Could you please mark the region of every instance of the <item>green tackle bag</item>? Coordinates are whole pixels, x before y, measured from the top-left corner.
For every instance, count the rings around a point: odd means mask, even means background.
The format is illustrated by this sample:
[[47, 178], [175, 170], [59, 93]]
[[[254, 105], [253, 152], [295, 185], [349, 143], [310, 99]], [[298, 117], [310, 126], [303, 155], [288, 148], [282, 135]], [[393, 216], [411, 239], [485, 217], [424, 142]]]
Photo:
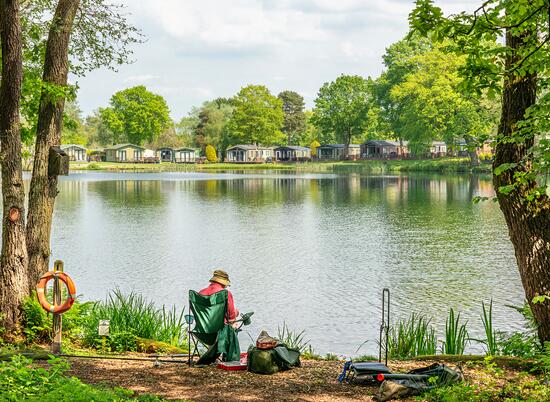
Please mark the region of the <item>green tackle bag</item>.
[[259, 349], [252, 345], [248, 348], [247, 367], [248, 371], [258, 374], [273, 374], [278, 372], [287, 370], [293, 367], [298, 367], [301, 365], [300, 360], [300, 352], [295, 349], [288, 348], [283, 344], [278, 344], [275, 348], [265, 350]]

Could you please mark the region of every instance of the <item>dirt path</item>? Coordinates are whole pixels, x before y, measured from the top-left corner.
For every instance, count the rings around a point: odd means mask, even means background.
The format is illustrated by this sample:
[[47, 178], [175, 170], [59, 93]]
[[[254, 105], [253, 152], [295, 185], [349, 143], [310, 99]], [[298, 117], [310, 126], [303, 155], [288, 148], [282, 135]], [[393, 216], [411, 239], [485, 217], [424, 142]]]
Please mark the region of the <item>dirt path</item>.
[[303, 362], [302, 367], [270, 376], [253, 374], [245, 371], [237, 372], [229, 372], [212, 367], [200, 368], [191, 368], [183, 364], [165, 364], [158, 368], [153, 367], [150, 362], [77, 359], [71, 359], [72, 368], [69, 374], [78, 377], [86, 383], [125, 387], [141, 393], [151, 393], [169, 399], [183, 399], [197, 401], [346, 401], [372, 401], [371, 396], [377, 391], [377, 387], [356, 386], [339, 384], [336, 380], [341, 368], [341, 362], [311, 361]]

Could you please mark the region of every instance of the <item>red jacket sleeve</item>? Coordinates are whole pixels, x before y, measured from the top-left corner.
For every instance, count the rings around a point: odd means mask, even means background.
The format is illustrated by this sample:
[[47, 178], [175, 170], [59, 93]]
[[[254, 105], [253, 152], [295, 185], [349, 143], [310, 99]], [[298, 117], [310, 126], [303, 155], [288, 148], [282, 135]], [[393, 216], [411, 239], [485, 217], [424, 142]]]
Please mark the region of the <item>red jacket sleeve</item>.
[[231, 292], [228, 289], [228, 310], [229, 320], [232, 321], [236, 319], [239, 313], [234, 304], [234, 300]]

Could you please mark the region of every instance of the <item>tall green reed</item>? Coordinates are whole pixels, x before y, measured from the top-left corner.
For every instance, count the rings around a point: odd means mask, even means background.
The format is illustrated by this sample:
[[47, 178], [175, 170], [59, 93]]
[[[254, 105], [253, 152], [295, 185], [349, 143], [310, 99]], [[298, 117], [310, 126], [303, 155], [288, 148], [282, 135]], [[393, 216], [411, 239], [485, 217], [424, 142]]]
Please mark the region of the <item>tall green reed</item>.
[[456, 314], [455, 313], [452, 307], [446, 320], [445, 333], [445, 339], [442, 343], [442, 353], [447, 354], [456, 355], [463, 354], [468, 340], [467, 322], [463, 323], [460, 323], [460, 313]]
[[491, 299], [488, 309], [487, 309], [485, 304], [486, 303], [482, 302], [482, 313], [481, 318], [483, 323], [485, 334], [485, 339], [480, 341], [485, 344], [486, 348], [486, 353], [491, 356], [497, 355], [498, 351], [498, 333], [493, 327], [493, 300]]
[[110, 293], [105, 301], [96, 303], [91, 311], [84, 328], [84, 342], [92, 346], [97, 340], [97, 329], [100, 320], [110, 320], [110, 334], [131, 334], [137, 337], [165, 342], [174, 346], [184, 346], [187, 335], [183, 309], [178, 313], [176, 307], [167, 309], [164, 305], [158, 309], [153, 302], [134, 292], [127, 294], [122, 293], [118, 288]]
[[434, 328], [430, 324], [431, 320], [422, 315], [413, 313], [407, 319], [399, 320], [396, 325], [390, 327], [388, 345], [388, 353], [391, 358], [407, 358], [422, 355], [432, 355], [436, 353], [437, 345], [437, 339]]

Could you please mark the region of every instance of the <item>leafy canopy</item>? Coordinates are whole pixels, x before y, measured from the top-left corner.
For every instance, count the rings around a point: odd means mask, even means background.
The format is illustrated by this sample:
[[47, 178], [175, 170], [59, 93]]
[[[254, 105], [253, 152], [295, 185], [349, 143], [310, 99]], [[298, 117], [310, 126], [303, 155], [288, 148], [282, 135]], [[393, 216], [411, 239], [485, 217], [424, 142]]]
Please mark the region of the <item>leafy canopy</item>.
[[112, 143], [128, 142], [139, 145], [145, 142], [154, 142], [162, 132], [169, 127], [171, 121], [169, 115], [169, 109], [163, 97], [148, 91], [145, 86], [138, 86], [115, 93], [111, 98], [110, 103], [110, 107], [100, 110], [101, 119], [112, 134]]
[[[500, 132], [496, 139], [497, 144], [515, 143], [519, 145], [534, 144], [527, 149], [520, 163], [509, 163], [495, 171], [500, 175], [506, 171], [513, 171], [514, 183], [499, 189], [500, 192], [509, 193], [519, 186], [534, 184], [526, 196], [529, 201], [540, 199], [544, 202], [547, 189], [546, 179], [550, 165], [550, 141], [547, 135], [550, 131], [550, 41], [549, 23], [550, 5], [549, 0], [485, 0], [471, 13], [463, 12], [445, 17], [441, 9], [433, 4], [433, 0], [417, 0], [416, 5], [409, 18], [411, 27], [414, 32], [441, 41], [450, 39], [447, 49], [465, 56], [465, 64], [460, 70], [465, 90], [479, 94], [486, 91], [490, 97], [502, 93], [505, 78], [510, 82], [529, 75], [536, 77], [538, 87], [536, 103], [527, 110], [523, 120], [513, 127], [513, 133]], [[504, 36], [509, 40], [503, 41]]]
[[304, 98], [296, 92], [288, 90], [280, 93], [277, 97], [283, 101], [284, 123], [281, 131], [287, 135], [288, 143], [290, 145], [299, 143], [306, 128], [306, 116], [304, 112]]
[[315, 107], [313, 111], [312, 121], [315, 126], [319, 128], [322, 134], [322, 140], [327, 142], [336, 140], [349, 145], [353, 137], [358, 137], [362, 135], [367, 127], [368, 122], [369, 100], [369, 91], [367, 80], [359, 76], [352, 76], [342, 75], [334, 81], [329, 83], [325, 83], [321, 88], [315, 101]]
[[280, 130], [284, 121], [283, 104], [282, 100], [272, 95], [265, 86], [257, 85], [250, 85], [241, 89], [239, 93], [234, 97], [232, 102], [234, 109], [231, 118], [228, 123], [228, 130], [230, 137], [232, 143], [250, 143], [261, 144], [266, 146], [280, 144], [284, 142], [285, 136]]

